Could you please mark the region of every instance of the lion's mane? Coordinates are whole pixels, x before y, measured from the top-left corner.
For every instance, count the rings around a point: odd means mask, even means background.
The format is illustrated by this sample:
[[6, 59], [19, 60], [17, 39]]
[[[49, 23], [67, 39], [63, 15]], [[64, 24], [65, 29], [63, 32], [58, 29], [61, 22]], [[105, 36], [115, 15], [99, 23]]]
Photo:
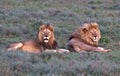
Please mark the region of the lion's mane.
[[[82, 41], [87, 44], [94, 46], [98, 46], [98, 42], [101, 37], [100, 30], [99, 29], [99, 25], [96, 23], [86, 23], [84, 24], [80, 27], [74, 32], [72, 34], [69, 39], [70, 40], [74, 38], [76, 38]], [[93, 36], [94, 33], [98, 38], [98, 40], [96, 41], [92, 40]]]

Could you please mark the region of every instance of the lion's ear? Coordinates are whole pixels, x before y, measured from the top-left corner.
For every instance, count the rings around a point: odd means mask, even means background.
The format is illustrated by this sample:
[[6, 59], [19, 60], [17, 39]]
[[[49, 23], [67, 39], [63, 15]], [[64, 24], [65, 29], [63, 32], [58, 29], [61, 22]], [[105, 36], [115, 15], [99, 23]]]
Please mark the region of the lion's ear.
[[87, 23], [84, 23], [82, 27], [82, 30], [84, 33], [88, 31], [89, 29], [87, 28], [89, 28]]
[[54, 29], [53, 25], [50, 25], [49, 28], [51, 31], [54, 31]]
[[92, 24], [92, 26], [97, 27], [99, 27], [98, 23], [94, 22], [90, 24]]
[[43, 28], [39, 27], [39, 31], [40, 30]]
[[43, 30], [45, 26], [46, 25], [41, 25], [39, 28], [39, 30]]
[[88, 28], [82, 28], [82, 30], [85, 34], [88, 30]]

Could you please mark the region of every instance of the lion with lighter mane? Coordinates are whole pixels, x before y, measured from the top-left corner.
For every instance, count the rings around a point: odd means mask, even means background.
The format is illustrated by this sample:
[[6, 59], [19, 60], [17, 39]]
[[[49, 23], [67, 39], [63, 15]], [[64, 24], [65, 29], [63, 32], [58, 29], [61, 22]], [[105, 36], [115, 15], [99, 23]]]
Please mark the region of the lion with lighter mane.
[[40, 26], [39, 29], [38, 33], [36, 38], [31, 40], [14, 43], [11, 43], [11, 44], [7, 46], [7, 50], [18, 50], [19, 49], [27, 52], [34, 53], [39, 53], [46, 50], [46, 49], [55, 50], [58, 48], [58, 45], [54, 35], [54, 27], [52, 25], [48, 24], [44, 25], [46, 24], [44, 24]]
[[99, 25], [95, 22], [90, 22], [92, 23], [85, 23], [71, 34], [70, 38], [69, 36], [68, 48], [71, 52], [76, 51], [74, 52], [87, 51], [94, 51], [103, 52], [107, 52], [111, 50], [109, 49], [105, 49], [101, 47], [98, 47], [98, 43], [101, 37], [101, 34], [99, 29]]

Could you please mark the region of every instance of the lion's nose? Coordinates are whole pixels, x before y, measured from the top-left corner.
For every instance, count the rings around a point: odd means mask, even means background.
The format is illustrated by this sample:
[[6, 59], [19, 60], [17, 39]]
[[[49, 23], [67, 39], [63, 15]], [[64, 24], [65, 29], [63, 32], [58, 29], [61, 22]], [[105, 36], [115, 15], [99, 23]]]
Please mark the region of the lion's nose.
[[93, 34], [93, 35], [96, 39], [97, 35], [97, 34]]
[[49, 39], [47, 34], [46, 36], [45, 34], [44, 39]]
[[94, 38], [97, 38], [97, 36], [94, 36]]
[[47, 35], [44, 36], [47, 37]]
[[44, 37], [48, 37], [48, 35], [46, 34], [44, 34]]

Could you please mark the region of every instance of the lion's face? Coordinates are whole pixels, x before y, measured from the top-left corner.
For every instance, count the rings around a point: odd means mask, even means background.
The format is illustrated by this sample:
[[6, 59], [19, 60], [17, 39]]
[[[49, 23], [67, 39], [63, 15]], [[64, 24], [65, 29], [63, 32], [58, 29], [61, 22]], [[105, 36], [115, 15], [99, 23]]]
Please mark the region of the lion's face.
[[39, 27], [39, 32], [38, 37], [41, 42], [47, 43], [51, 41], [53, 38], [54, 40], [54, 33], [53, 35], [54, 29], [52, 25], [43, 25]]
[[98, 42], [100, 38], [100, 34], [99, 36], [100, 32], [99, 34], [98, 30], [94, 29], [91, 29], [89, 32], [89, 36], [91, 36], [87, 38], [89, 38], [94, 42]]
[[43, 40], [46, 44], [48, 42], [50, 38], [52, 33], [51, 32], [49, 29], [44, 29], [42, 33], [43, 39]]
[[82, 34], [83, 40], [84, 40], [91, 44], [96, 45], [97, 45], [99, 40], [100, 40], [101, 36], [99, 28], [98, 29], [99, 25], [97, 23], [93, 23], [87, 24], [87, 23], [83, 25], [82, 28]]

